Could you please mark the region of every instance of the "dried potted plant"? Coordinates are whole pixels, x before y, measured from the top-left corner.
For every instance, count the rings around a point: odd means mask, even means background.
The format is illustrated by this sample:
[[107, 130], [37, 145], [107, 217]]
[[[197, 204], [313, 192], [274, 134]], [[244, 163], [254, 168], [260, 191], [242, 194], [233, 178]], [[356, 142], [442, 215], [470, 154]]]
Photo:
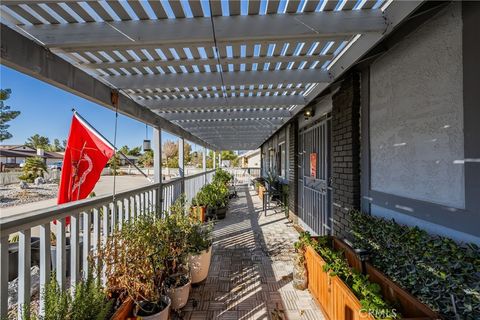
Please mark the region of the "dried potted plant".
[[106, 285], [109, 296], [116, 299], [118, 310], [111, 319], [124, 319], [132, 314], [147, 319], [168, 320], [171, 301], [164, 293], [165, 268], [155, 240], [158, 233], [157, 220], [147, 215], [139, 217], [133, 222], [124, 224], [121, 230], [115, 231], [113, 235], [109, 237], [98, 253], [99, 264], [97, 266], [99, 272], [103, 267], [106, 277]]
[[195, 221], [193, 221], [189, 232], [188, 241], [190, 248], [190, 254], [189, 261], [192, 283], [193, 284], [199, 283], [205, 280], [208, 274], [212, 252], [212, 239], [213, 223], [201, 224]]

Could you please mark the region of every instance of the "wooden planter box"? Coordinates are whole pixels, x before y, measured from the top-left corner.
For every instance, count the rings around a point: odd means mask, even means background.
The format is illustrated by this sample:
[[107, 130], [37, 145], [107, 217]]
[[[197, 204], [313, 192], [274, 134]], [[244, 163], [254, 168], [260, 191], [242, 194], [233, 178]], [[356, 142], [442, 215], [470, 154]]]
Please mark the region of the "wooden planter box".
[[264, 194], [266, 190], [266, 188], [264, 186], [260, 185], [258, 189], [258, 194], [261, 200], [263, 200]]
[[117, 309], [111, 318], [111, 320], [125, 320], [131, 317], [132, 317], [133, 313], [134, 301], [130, 298], [127, 299], [127, 300], [123, 302], [121, 306]]
[[[359, 301], [347, 285], [337, 276], [330, 276], [322, 269], [325, 262], [321, 256], [310, 247], [307, 247], [305, 253], [305, 262], [307, 270], [308, 289], [319, 303], [327, 317], [332, 320], [340, 320], [375, 319], [371, 315], [360, 312], [361, 306]], [[362, 263], [353, 249], [340, 239], [332, 237], [332, 249], [343, 251], [346, 259], [351, 267], [363, 273], [368, 274], [370, 281], [378, 284], [381, 288], [383, 297], [394, 306], [404, 319], [419, 320], [425, 320], [442, 319], [439, 315], [392, 281], [377, 269], [368, 263]]]
[[191, 207], [191, 216], [200, 221], [200, 222], [204, 222], [206, 221], [206, 217], [207, 207], [205, 206], [195, 206]]
[[344, 282], [337, 276], [331, 276], [326, 272], [322, 270], [325, 262], [321, 256], [310, 247], [306, 247], [305, 258], [307, 270], [308, 284], [308, 288], [312, 294], [319, 303], [326, 316], [332, 320], [358, 320], [363, 319], [374, 320], [373, 316], [361, 312], [362, 308], [360, 302]]

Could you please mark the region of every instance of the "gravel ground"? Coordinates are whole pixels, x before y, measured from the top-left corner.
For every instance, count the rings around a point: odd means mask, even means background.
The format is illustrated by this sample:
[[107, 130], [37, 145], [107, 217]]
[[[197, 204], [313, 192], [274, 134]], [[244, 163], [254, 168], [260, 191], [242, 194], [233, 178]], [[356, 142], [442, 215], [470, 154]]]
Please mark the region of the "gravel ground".
[[54, 183], [50, 184], [45, 184], [39, 185], [29, 184], [29, 189], [20, 189], [19, 184], [13, 184], [4, 186], [0, 186], [0, 208], [2, 208], [24, 204], [48, 199], [57, 197], [58, 185]]

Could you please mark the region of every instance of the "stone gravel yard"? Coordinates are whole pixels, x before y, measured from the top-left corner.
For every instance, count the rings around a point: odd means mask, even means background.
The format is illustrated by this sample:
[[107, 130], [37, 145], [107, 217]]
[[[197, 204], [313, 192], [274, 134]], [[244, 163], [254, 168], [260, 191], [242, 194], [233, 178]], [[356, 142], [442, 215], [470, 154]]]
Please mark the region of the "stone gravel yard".
[[49, 183], [45, 184], [38, 185], [32, 184], [28, 184], [28, 189], [21, 189], [18, 184], [12, 184], [8, 185], [0, 186], [0, 208], [4, 208], [34, 202], [55, 198], [57, 195], [58, 188], [58, 184], [54, 183]]

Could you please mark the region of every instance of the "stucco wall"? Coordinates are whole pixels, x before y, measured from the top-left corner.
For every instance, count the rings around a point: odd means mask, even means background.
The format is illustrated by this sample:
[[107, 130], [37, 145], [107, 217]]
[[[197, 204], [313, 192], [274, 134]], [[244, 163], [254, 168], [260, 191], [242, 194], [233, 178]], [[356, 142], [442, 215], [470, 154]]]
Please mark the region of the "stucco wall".
[[257, 154], [251, 157], [247, 158], [247, 167], [253, 168], [254, 167], [260, 167], [260, 153]]
[[455, 2], [451, 6], [423, 25], [386, 54], [372, 64], [370, 72], [370, 131], [371, 153], [371, 189], [400, 196], [461, 208], [465, 208], [464, 175], [464, 166], [454, 161], [464, 158], [463, 126], [462, 39], [461, 4]]

